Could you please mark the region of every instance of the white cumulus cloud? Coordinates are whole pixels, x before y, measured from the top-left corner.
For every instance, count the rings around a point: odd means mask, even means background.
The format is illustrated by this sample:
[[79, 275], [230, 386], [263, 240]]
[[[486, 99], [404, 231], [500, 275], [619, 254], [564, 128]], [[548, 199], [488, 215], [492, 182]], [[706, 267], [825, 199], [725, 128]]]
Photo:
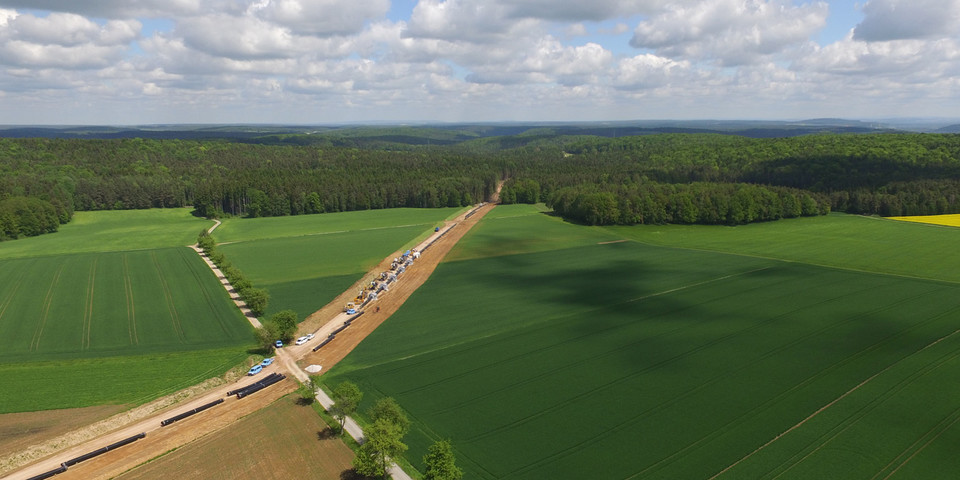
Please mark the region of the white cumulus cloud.
[[367, 21], [382, 18], [390, 8], [389, 0], [352, 0], [348, 2], [341, 0], [269, 0], [254, 11], [265, 19], [289, 28], [297, 33], [315, 35], [342, 35], [361, 31]]
[[4, 19], [0, 24], [0, 63], [13, 66], [52, 67], [69, 69], [82, 68], [101, 68], [119, 61], [129, 49], [130, 43], [140, 36], [141, 24], [135, 20], [112, 20], [100, 25], [80, 15], [63, 13], [52, 13], [45, 17], [38, 17], [31, 14], [0, 15]]
[[796, 6], [789, 0], [706, 0], [689, 4], [671, 4], [666, 11], [640, 23], [635, 29], [631, 43], [634, 47], [652, 49], [659, 55], [675, 58], [717, 60], [726, 65], [743, 65], [761, 61], [766, 57], [809, 42], [810, 37], [825, 26], [829, 8], [824, 2], [812, 3]]
[[854, 36], [857, 40], [872, 41], [931, 38], [943, 36], [957, 36], [960, 32], [960, 0], [870, 0], [862, 8], [864, 19], [855, 29]]

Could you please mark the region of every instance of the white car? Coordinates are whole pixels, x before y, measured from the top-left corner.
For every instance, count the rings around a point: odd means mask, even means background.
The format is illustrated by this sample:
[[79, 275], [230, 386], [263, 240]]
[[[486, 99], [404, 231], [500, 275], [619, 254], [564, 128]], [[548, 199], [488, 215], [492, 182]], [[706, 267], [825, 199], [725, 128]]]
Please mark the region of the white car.
[[297, 345], [301, 345], [305, 343], [311, 339], [306, 336], [302, 336], [297, 339], [295, 343]]

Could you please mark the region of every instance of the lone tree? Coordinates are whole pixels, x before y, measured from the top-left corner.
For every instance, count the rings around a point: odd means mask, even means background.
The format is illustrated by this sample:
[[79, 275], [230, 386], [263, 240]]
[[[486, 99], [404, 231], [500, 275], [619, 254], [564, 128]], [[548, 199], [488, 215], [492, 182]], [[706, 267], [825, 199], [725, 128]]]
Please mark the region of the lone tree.
[[368, 416], [371, 422], [375, 422], [379, 420], [385, 420], [397, 426], [402, 438], [409, 430], [410, 422], [406, 415], [401, 408], [392, 397], [385, 397], [380, 399], [372, 406], [368, 412]]
[[276, 328], [276, 333], [279, 339], [286, 341], [288, 341], [293, 338], [297, 330], [298, 318], [296, 313], [292, 310], [283, 310], [270, 316], [268, 322], [273, 324]]
[[407, 450], [407, 446], [402, 441], [402, 433], [400, 427], [385, 419], [379, 419], [366, 428], [364, 441], [352, 463], [359, 474], [372, 477], [384, 477], [392, 458], [397, 457]]
[[426, 467], [425, 471], [424, 480], [460, 480], [463, 476], [463, 472], [455, 464], [455, 459], [453, 454], [452, 447], [448, 440], [439, 440], [432, 444], [428, 449], [428, 453], [423, 457], [423, 461]]
[[330, 409], [330, 413], [337, 419], [340, 424], [340, 435], [344, 433], [345, 418], [355, 412], [363, 395], [356, 384], [348, 381], [344, 381], [338, 385], [331, 396], [335, 403]]

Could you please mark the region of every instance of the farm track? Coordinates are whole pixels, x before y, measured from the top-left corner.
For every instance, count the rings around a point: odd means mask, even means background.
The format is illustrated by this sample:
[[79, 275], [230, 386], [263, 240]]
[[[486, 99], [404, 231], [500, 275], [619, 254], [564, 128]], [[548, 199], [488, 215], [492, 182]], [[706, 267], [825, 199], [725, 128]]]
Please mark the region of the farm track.
[[[928, 446], [960, 421], [960, 407], [950, 415], [945, 418], [932, 429], [922, 436], [882, 469], [879, 473], [870, 479], [874, 480], [884, 473], [905, 455], [912, 450], [914, 450], [912, 454], [896, 466], [891, 472], [882, 478], [887, 479], [894, 475], [903, 467], [924, 450]], [[919, 443], [929, 437], [931, 438], [917, 448], [916, 448]]]
[[41, 309], [40, 320], [32, 338], [30, 346], [30, 351], [35, 351], [39, 348], [40, 340], [42, 336], [49, 313], [50, 308], [53, 301], [55, 291], [64, 268], [62, 264], [58, 269], [49, 287]]
[[[960, 351], [952, 354], [946, 354], [916, 370], [893, 386], [885, 390], [880, 394], [871, 398], [867, 403], [812, 442], [807, 446], [808, 452], [801, 457], [799, 452], [778, 467], [779, 473], [769, 478], [774, 479], [779, 478], [804, 461], [825, 447], [831, 442], [852, 427], [882, 404], [918, 380], [936, 370], [948, 362], [960, 356]], [[891, 368], [907, 360], [908, 357], [893, 364]], [[882, 373], [891, 369], [889, 368], [881, 372]]]
[[[658, 470], [674, 462], [683, 454], [687, 453], [701, 444], [717, 438], [741, 423], [745, 419], [756, 416], [776, 406], [778, 402], [795, 394], [800, 390], [811, 385], [816, 381], [833, 372], [858, 360], [914, 330], [927, 325], [948, 314], [944, 313], [896, 334], [885, 338], [847, 357], [804, 379], [790, 388], [758, 405], [693, 443], [628, 478], [633, 478], [648, 473], [653, 470]], [[770, 350], [757, 359], [764, 360], [789, 347], [797, 346], [804, 340], [811, 338], [817, 334], [822, 333], [827, 329], [820, 329], [789, 343]], [[735, 373], [751, 367], [748, 365], [730, 373]]]
[[[14, 472], [1, 479], [26, 478], [56, 468], [65, 460], [142, 432], [148, 433], [145, 438], [122, 448], [115, 454], [106, 454], [79, 464], [55, 478], [60, 479], [105, 480], [113, 478], [150, 460], [219, 430], [254, 412], [296, 389], [296, 382], [288, 379], [242, 400], [230, 400], [198, 415], [161, 429], [160, 420], [224, 397], [225, 392], [254, 381], [247, 377], [202, 393], [182, 402], [174, 398], [179, 394], [152, 402], [172, 401], [173, 405], [126, 422], [106, 421], [113, 427], [108, 433], [98, 434], [73, 445], [48, 452], [44, 458]], [[296, 359], [305, 365], [316, 363], [323, 365], [324, 372], [350, 352], [364, 338], [391, 315], [430, 275], [446, 254], [468, 230], [493, 208], [495, 204], [486, 204], [469, 218], [446, 222], [449, 232], [433, 244], [430, 248], [402, 277], [400, 281], [368, 309], [364, 316], [337, 336], [336, 340], [316, 353], [311, 352], [312, 344], [321, 339], [321, 332], [334, 329], [342, 323], [341, 306], [361, 287], [370, 281], [370, 277], [388, 269], [394, 254], [378, 265], [353, 286], [325, 307], [311, 315], [301, 325], [301, 332], [318, 330], [317, 339], [305, 345], [285, 347], [278, 355], [277, 369], [287, 368], [288, 372], [303, 378], [307, 375], [295, 364]], [[155, 255], [153, 261], [161, 280], [162, 289], [169, 308], [173, 309], [170, 289], [162, 277], [162, 269]], [[183, 340], [174, 308], [170, 316]], [[258, 319], [247, 316], [253, 325], [259, 325]]]
[[7, 309], [18, 292], [20, 287], [23, 283], [22, 280], [24, 275], [28, 268], [22, 266], [20, 270], [16, 275], [16, 280], [11, 283], [13, 287], [7, 296], [0, 303], [0, 320], [2, 320]]
[[[776, 436], [753, 451], [722, 470], [716, 474], [710, 477], [710, 480], [720, 477], [725, 473], [795, 430], [866, 385], [878, 377], [915, 355], [919, 354], [949, 338], [960, 333], [960, 330], [956, 330], [932, 342], [908, 356], [900, 359], [877, 372], [815, 411], [793, 426]], [[956, 353], [950, 357], [960, 356], [960, 353]], [[930, 371], [926, 367], [923, 372]]]
[[88, 274], [85, 303], [83, 315], [81, 337], [81, 351], [90, 349], [90, 339], [93, 319], [94, 297], [97, 264], [99, 260], [99, 256], [94, 258]]
[[163, 269], [154, 251], [153, 250], [150, 254], [159, 278], [159, 282], [161, 286], [172, 324], [181, 344], [185, 342], [185, 336], [171, 291], [164, 275]]
[[122, 270], [125, 295], [128, 324], [128, 334], [131, 345], [139, 345], [139, 340], [136, 327], [136, 316], [134, 296], [132, 283], [129, 270], [128, 256], [125, 252], [122, 256]]

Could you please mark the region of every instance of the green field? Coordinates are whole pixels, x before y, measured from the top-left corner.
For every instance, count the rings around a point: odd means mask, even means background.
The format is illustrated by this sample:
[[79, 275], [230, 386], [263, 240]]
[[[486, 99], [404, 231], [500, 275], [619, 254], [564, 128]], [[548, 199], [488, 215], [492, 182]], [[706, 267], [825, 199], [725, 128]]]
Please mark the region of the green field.
[[267, 289], [271, 297], [267, 314], [288, 309], [296, 311], [301, 319], [319, 309], [345, 290], [376, 264], [398, 249], [413, 246], [417, 240], [424, 238], [446, 218], [454, 215], [463, 209], [449, 208], [445, 209], [399, 209], [364, 211], [280, 218], [233, 219], [226, 222], [214, 232], [214, 237], [223, 244], [217, 248], [258, 287]]
[[438, 208], [432, 209], [397, 208], [393, 209], [367, 210], [286, 217], [244, 218], [228, 218], [215, 230], [214, 234], [218, 242], [228, 243], [232, 242], [335, 233], [360, 230], [372, 230], [412, 225], [439, 225], [442, 221], [453, 217], [466, 208]]
[[896, 221], [877, 217], [869, 217], [834, 213], [826, 216], [801, 218], [730, 227], [668, 225], [625, 227], [607, 227], [613, 234], [650, 244], [738, 253], [811, 264], [960, 282], [960, 257], [943, 254], [955, 248], [960, 231], [956, 228]]
[[61, 409], [108, 404], [136, 405], [180, 390], [217, 376], [244, 361], [248, 355], [244, 348], [227, 348], [161, 353], [20, 363], [0, 363], [0, 378], [4, 378], [4, 388], [0, 390], [0, 413]]
[[189, 208], [165, 209], [76, 212], [69, 223], [61, 226], [57, 233], [0, 243], [0, 259], [21, 258], [25, 257], [77, 253], [124, 251], [183, 246], [194, 244], [200, 232], [214, 225], [213, 221], [192, 216]]
[[[761, 224], [736, 237], [726, 227], [684, 229], [684, 248], [637, 243], [602, 243], [623, 237], [668, 239], [674, 228], [603, 229], [574, 226], [524, 207], [499, 207], [457, 246], [451, 257], [409, 301], [324, 378], [328, 386], [350, 378], [366, 392], [363, 408], [382, 396], [394, 396], [414, 419], [407, 457], [416, 465], [432, 440], [450, 437], [468, 478], [712, 478], [833, 478], [950, 478], [960, 467], [954, 448], [960, 439], [960, 383], [960, 285], [947, 281], [905, 277], [941, 276], [940, 270], [894, 270], [940, 244], [940, 236], [925, 243], [929, 230], [901, 230], [897, 223], [837, 215], [805, 228], [800, 222]], [[865, 272], [862, 259], [883, 256], [869, 249], [886, 241], [901, 243], [902, 256], [870, 268], [898, 275]], [[854, 244], [860, 227], [866, 228], [859, 258], [846, 259], [845, 239]], [[783, 236], [807, 239], [805, 243], [767, 243]], [[809, 252], [795, 251], [807, 245], [825, 245]], [[832, 258], [827, 243], [840, 244]], [[751, 255], [720, 253], [726, 249]]]
[[218, 375], [244, 360], [253, 340], [250, 327], [211, 271], [194, 251], [184, 246], [211, 222], [184, 216], [188, 209], [126, 212], [98, 212], [81, 216], [58, 233], [2, 243], [5, 255], [0, 260], [0, 373], [5, 383], [0, 399], [0, 413], [86, 406], [107, 403], [139, 403]]

